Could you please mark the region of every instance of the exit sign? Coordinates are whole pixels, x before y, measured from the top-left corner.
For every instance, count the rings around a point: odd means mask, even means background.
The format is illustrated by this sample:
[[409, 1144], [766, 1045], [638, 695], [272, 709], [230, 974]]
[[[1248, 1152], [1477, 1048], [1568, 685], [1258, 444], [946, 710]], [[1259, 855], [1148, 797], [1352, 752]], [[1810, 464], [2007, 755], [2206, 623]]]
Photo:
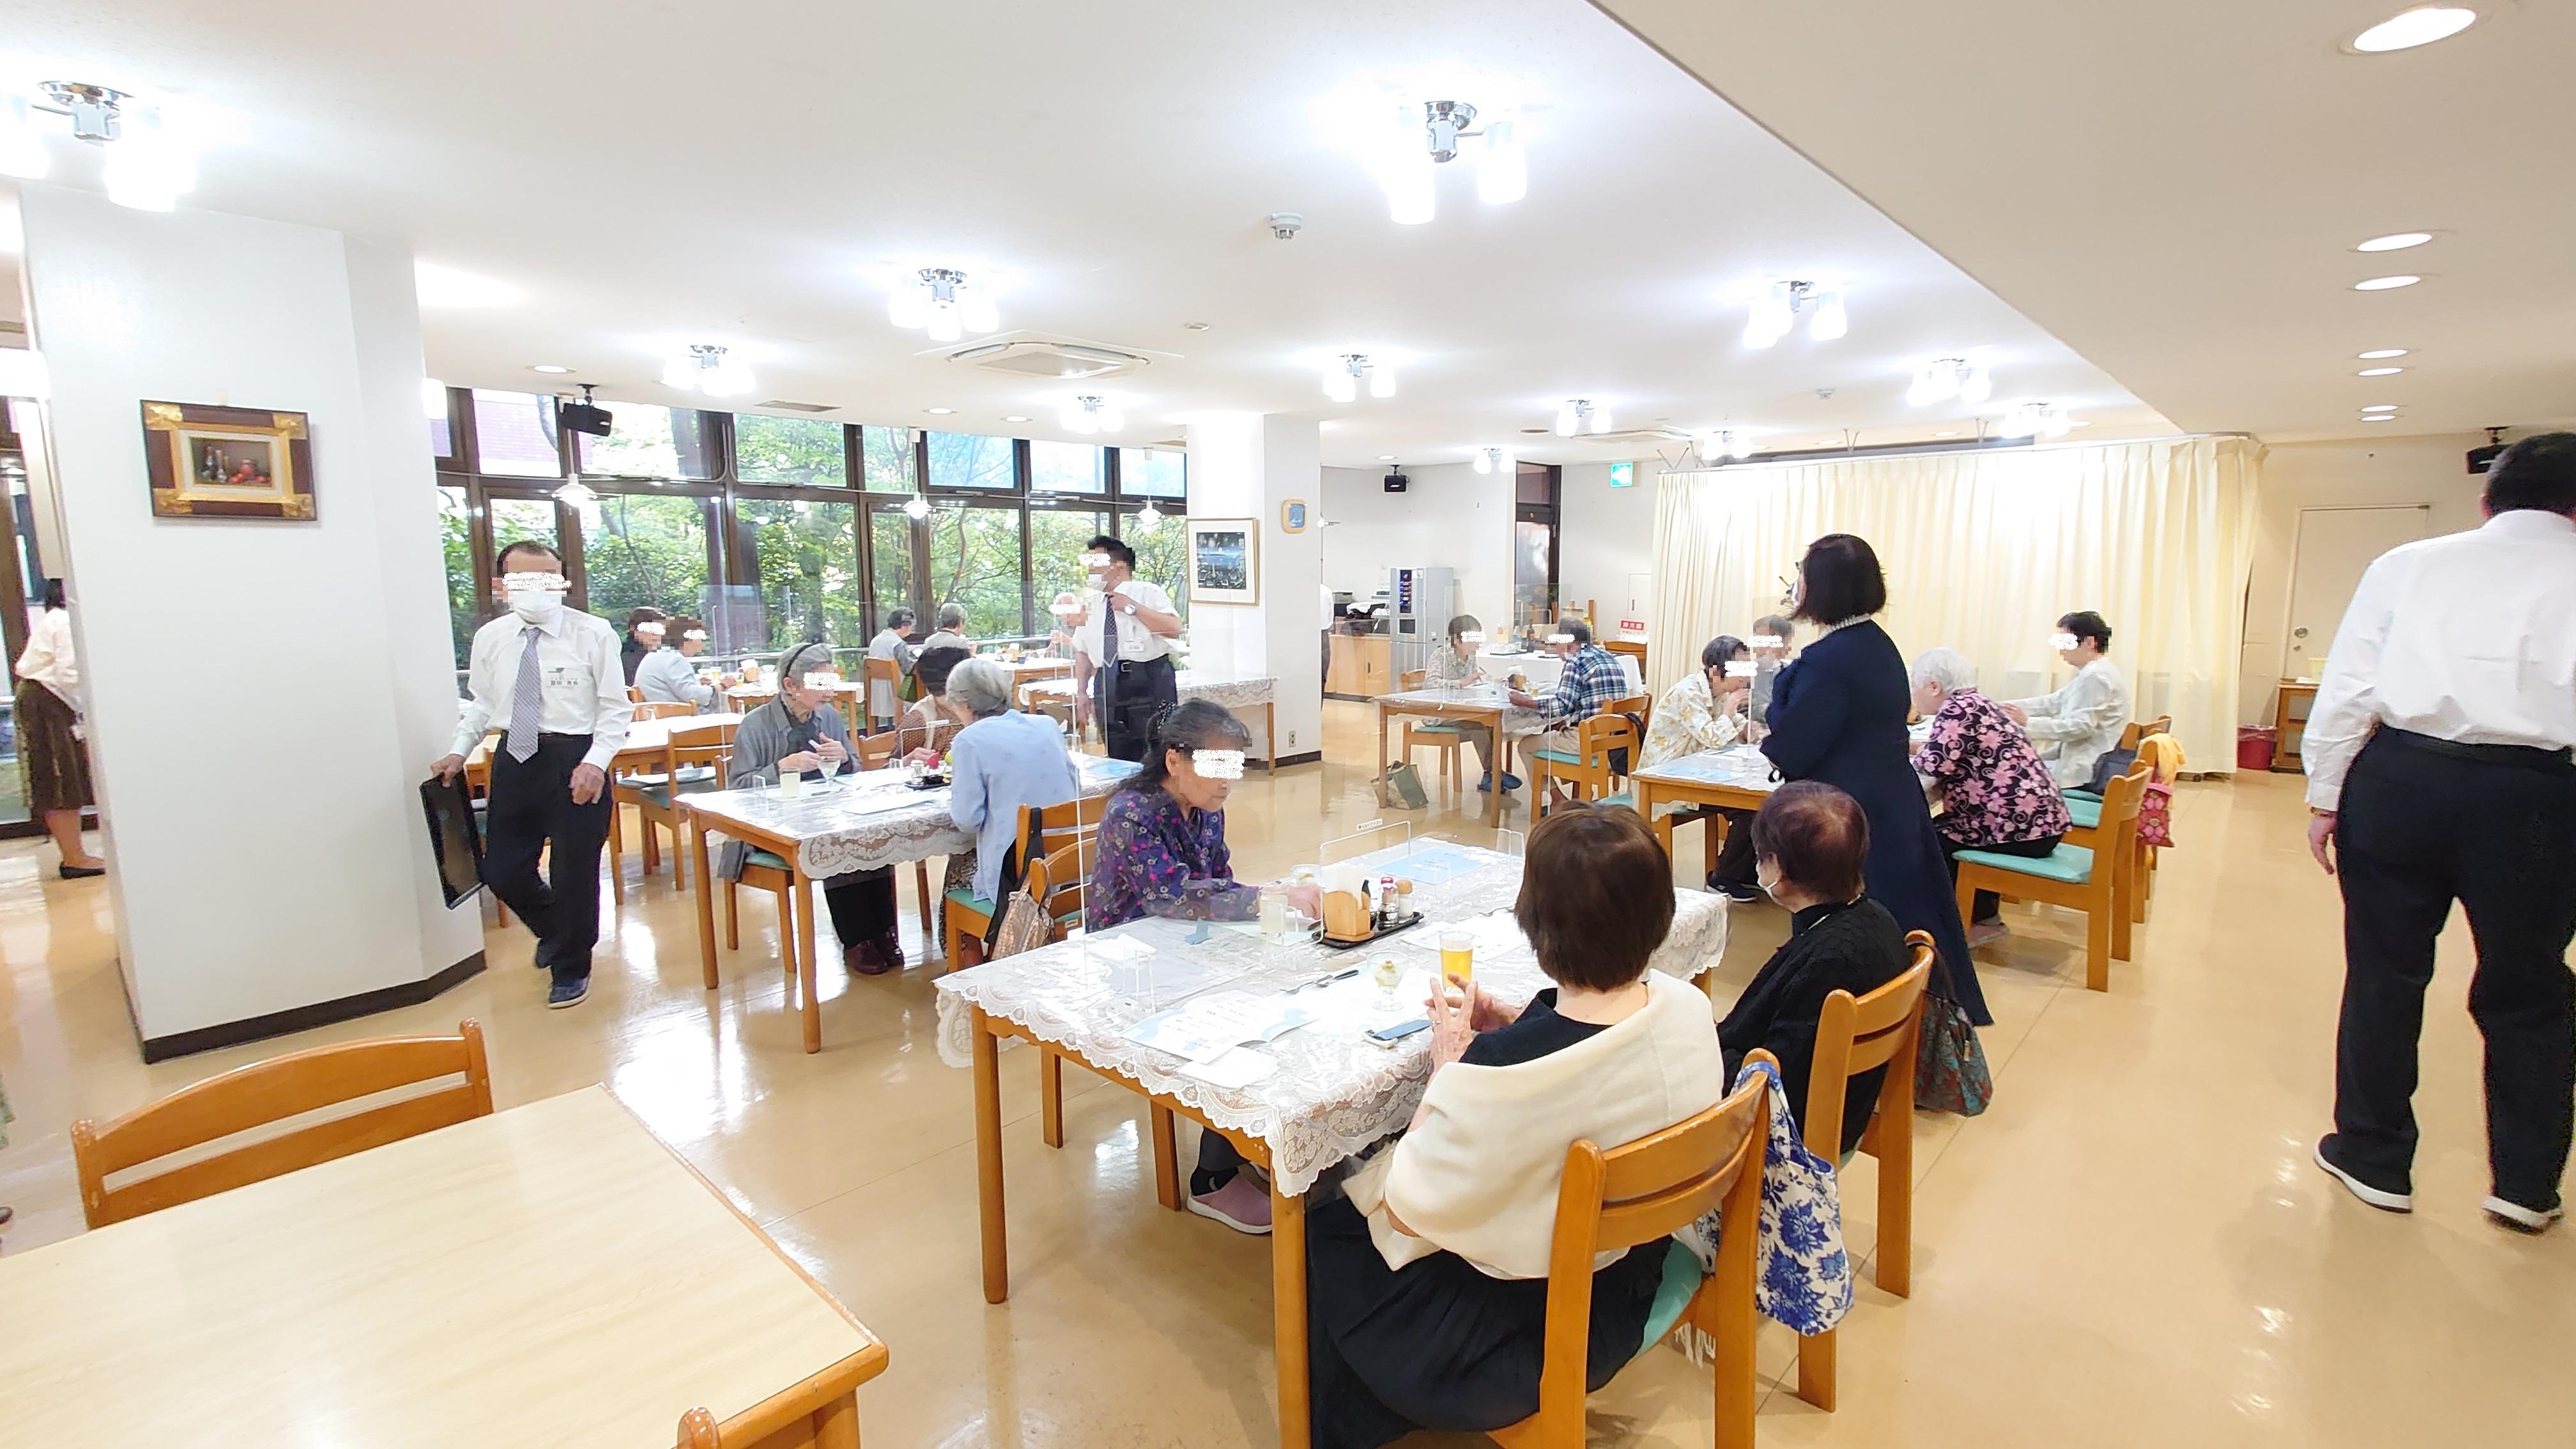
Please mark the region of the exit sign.
[[1609, 483], [1612, 488], [1623, 488], [1632, 487], [1635, 482], [1635, 464], [1631, 462], [1619, 462], [1611, 465]]

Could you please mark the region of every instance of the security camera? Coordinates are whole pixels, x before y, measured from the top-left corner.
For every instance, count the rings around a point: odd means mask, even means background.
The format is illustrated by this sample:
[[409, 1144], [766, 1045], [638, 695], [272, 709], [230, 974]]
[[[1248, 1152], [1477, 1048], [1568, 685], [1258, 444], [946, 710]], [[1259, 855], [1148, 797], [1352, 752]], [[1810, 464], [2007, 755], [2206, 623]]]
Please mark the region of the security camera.
[[1268, 215], [1267, 223], [1275, 239], [1283, 241], [1291, 240], [1305, 224], [1302, 214], [1291, 212], [1279, 212]]

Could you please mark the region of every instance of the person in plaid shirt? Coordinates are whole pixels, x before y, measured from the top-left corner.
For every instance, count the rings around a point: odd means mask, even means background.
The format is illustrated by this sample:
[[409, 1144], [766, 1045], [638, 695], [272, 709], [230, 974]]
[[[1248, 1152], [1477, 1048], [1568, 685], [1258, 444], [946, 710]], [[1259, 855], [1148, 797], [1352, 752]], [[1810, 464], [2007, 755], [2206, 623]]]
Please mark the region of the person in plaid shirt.
[[1557, 687], [1546, 696], [1534, 696], [1514, 689], [1509, 696], [1515, 706], [1538, 711], [1551, 727], [1570, 726], [1601, 712], [1609, 704], [1630, 695], [1628, 683], [1615, 655], [1593, 643], [1589, 626], [1580, 620], [1561, 622], [1556, 630], [1568, 640], [1557, 648], [1566, 662]]

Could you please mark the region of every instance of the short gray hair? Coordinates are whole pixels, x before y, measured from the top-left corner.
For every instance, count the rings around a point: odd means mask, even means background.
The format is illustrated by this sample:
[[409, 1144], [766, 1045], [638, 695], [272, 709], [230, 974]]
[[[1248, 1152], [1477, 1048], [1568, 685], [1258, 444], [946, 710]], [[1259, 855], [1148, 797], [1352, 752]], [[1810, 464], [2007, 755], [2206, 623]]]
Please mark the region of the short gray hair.
[[999, 715], [1011, 707], [1012, 682], [1010, 674], [993, 660], [979, 656], [959, 663], [948, 678], [947, 698], [977, 718]]
[[940, 606], [936, 614], [936, 626], [942, 630], [962, 630], [967, 621], [967, 613], [962, 604], [951, 602]]
[[1964, 654], [1952, 648], [1940, 646], [1925, 650], [1914, 659], [1909, 672], [1910, 683], [1917, 687], [1927, 682], [1937, 683], [1945, 694], [1976, 687], [1976, 672], [1974, 666]]

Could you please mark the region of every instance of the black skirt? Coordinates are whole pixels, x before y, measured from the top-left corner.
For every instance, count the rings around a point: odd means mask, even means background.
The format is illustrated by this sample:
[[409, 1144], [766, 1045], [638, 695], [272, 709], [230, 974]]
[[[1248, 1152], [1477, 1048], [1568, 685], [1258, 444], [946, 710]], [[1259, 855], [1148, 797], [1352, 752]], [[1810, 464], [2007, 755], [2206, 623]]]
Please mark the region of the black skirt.
[[[1547, 1282], [1491, 1278], [1454, 1253], [1441, 1252], [1390, 1270], [1370, 1237], [1366, 1220], [1347, 1199], [1337, 1199], [1307, 1216], [1311, 1411], [1313, 1449], [1374, 1449], [1418, 1428], [1485, 1431], [1515, 1423], [1537, 1410], [1543, 1357]], [[1595, 1274], [1586, 1385], [1598, 1390], [1640, 1352], [1670, 1239], [1643, 1244]]]
[[73, 733], [76, 716], [74, 710], [42, 683], [21, 679], [15, 692], [17, 744], [28, 808], [32, 814], [84, 808], [95, 804], [85, 743]]

